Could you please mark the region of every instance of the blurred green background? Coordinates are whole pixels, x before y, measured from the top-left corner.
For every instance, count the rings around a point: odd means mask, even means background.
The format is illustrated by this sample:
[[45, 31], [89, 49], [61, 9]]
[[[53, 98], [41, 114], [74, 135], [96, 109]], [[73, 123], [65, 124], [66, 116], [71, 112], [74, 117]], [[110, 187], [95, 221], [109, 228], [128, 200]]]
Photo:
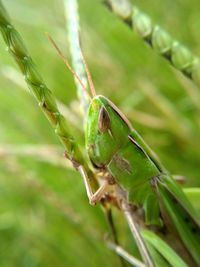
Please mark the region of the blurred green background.
[[[1, 37], [0, 53], [1, 57], [0, 70], [0, 190], [0, 267], [17, 266], [120, 266], [119, 259], [105, 246], [104, 235], [109, 231], [101, 207], [91, 207], [88, 202], [82, 180], [63, 157], [63, 149], [32, 95], [27, 90], [22, 76], [10, 55], [6, 52], [6, 48]], [[108, 97], [121, 108], [148, 143], [157, 153], [165, 165], [172, 173], [186, 176], [186, 186], [200, 186], [199, 172], [200, 156], [200, 90], [173, 69], [144, 43], [125, 25], [105, 8], [99, 1], [79, 0], [81, 35], [83, 50], [91, 71], [97, 92]], [[62, 1], [52, 0], [35, 1], [31, 0], [7, 0], [3, 2], [14, 24], [21, 34], [46, 83], [56, 96], [58, 100], [64, 104], [64, 111], [75, 127], [74, 134], [83, 145], [84, 135], [80, 127], [81, 121], [73, 78], [56, 53], [47, 39], [45, 32], [50, 33], [69, 58], [69, 51], [65, 20]], [[133, 2], [150, 15], [154, 21], [162, 25], [176, 38], [190, 47], [193, 52], [200, 56], [199, 9], [199, 0], [151, 1], [138, 0]], [[133, 246], [127, 227], [121, 214], [116, 211], [114, 215], [117, 221], [117, 228], [122, 245], [132, 252]]]

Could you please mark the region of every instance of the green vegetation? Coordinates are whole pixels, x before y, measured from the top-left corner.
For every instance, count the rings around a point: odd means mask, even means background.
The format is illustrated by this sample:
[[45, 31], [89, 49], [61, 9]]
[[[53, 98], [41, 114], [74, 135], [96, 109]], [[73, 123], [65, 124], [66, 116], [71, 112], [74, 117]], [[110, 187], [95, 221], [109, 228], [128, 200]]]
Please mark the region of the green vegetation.
[[[1, 143], [0, 150], [0, 188], [1, 192], [0, 225], [0, 266], [102, 266], [120, 266], [118, 258], [105, 246], [104, 235], [108, 230], [106, 222], [100, 207], [93, 208], [89, 206], [81, 178], [62, 155], [64, 151], [55, 134], [32, 96], [26, 89], [23, 78], [9, 54], [5, 52], [5, 44], [0, 47], [1, 60], [0, 73], [1, 73], [0, 136]], [[134, 126], [157, 153], [170, 171], [186, 177], [186, 186], [200, 186], [198, 165], [200, 161], [200, 144], [199, 139], [200, 127], [199, 110], [200, 91], [192, 83], [169, 67], [168, 63], [154, 53], [118, 19], [106, 10], [98, 1], [80, 0], [81, 37], [84, 54], [89, 64], [97, 92], [111, 98], [131, 120]], [[4, 1], [13, 23], [22, 35], [36, 64], [48, 87], [52, 89], [58, 100], [64, 104], [64, 111], [67, 117], [76, 127], [72, 134], [78, 136], [78, 140], [82, 145], [84, 141], [81, 123], [82, 123], [72, 75], [65, 67], [49, 43], [44, 33], [49, 32], [69, 56], [69, 51], [62, 2], [46, 1], [18, 0], [14, 1]], [[200, 54], [198, 50], [199, 29], [197, 0], [168, 3], [158, 0], [155, 5], [141, 1], [136, 3], [178, 39], [187, 44], [196, 54]], [[121, 214], [116, 211], [117, 227], [121, 242], [129, 251], [133, 250], [132, 240]]]

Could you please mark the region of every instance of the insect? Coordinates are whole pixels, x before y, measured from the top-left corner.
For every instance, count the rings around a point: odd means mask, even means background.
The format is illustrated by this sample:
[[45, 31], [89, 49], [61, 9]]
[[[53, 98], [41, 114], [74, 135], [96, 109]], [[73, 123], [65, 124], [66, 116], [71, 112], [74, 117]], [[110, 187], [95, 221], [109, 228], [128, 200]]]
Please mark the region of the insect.
[[[169, 219], [175, 227], [181, 240], [197, 265], [200, 265], [200, 230], [198, 218], [190, 203], [176, 183], [161, 165], [157, 159], [143, 140], [133, 128], [125, 117], [112, 102], [103, 96], [95, 96], [92, 100], [88, 112], [86, 135], [86, 145], [89, 156], [94, 166], [102, 171], [110, 175], [114, 181], [127, 192], [127, 196], [128, 202], [143, 208], [145, 213], [145, 223], [148, 225], [160, 225], [161, 221], [165, 222]], [[106, 185], [103, 185], [94, 195], [90, 197], [90, 202], [95, 203], [103, 196], [107, 189]], [[109, 188], [109, 180], [106, 180], [108, 184]]]
[[[137, 133], [130, 125], [124, 116], [109, 100], [102, 96], [95, 96], [92, 101], [88, 113], [89, 118], [87, 126], [86, 141], [89, 156], [94, 165], [98, 168], [102, 169], [113, 177], [114, 181], [122, 187], [127, 193], [128, 202], [143, 208], [145, 213], [145, 223], [148, 225], [160, 225], [162, 219], [165, 225], [169, 219], [172, 222], [176, 229], [181, 240], [198, 266], [200, 263], [200, 230], [198, 218], [189, 202], [179, 187], [169, 174], [165, 171], [141, 138]], [[103, 190], [99, 189], [100, 194], [96, 193], [90, 200], [95, 203], [102, 195], [102, 191], [105, 192], [106, 188]]]
[[[200, 264], [200, 230], [199, 219], [194, 209], [180, 188], [170, 175], [154, 153], [145, 142], [133, 127], [123, 113], [108, 99], [104, 96], [96, 94], [87, 65], [84, 58], [83, 59], [93, 98], [90, 103], [86, 120], [86, 131], [85, 135], [86, 143], [86, 149], [91, 162], [96, 170], [102, 173], [103, 181], [97, 192], [93, 193], [86, 173], [82, 172], [89, 200], [91, 204], [95, 204], [101, 200], [107, 192], [113, 191], [120, 207], [124, 212], [144, 260], [147, 266], [154, 266], [148, 252], [136, 226], [129, 209], [132, 207], [143, 208], [145, 216], [144, 221], [147, 226], [153, 225], [159, 227], [163, 225], [167, 225], [169, 220], [175, 226], [175, 230], [180, 238], [192, 260], [198, 265]], [[71, 67], [51, 37], [50, 39], [54, 46], [66, 64], [77, 78], [80, 80]]]

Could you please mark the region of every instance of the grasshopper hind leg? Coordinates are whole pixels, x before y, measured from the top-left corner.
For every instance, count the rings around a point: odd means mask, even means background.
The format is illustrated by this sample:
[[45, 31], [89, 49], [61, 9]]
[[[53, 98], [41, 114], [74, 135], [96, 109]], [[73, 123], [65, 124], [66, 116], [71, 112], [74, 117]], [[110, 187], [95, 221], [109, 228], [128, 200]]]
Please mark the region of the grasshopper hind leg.
[[148, 249], [143, 238], [142, 237], [140, 233], [139, 227], [136, 222], [134, 218], [134, 216], [132, 210], [130, 206], [126, 201], [122, 201], [121, 206], [122, 211], [127, 221], [132, 234], [134, 238], [141, 255], [146, 267], [155, 267], [155, 265], [151, 257]]
[[108, 247], [112, 250], [118, 255], [121, 257], [133, 266], [138, 267], [145, 267], [145, 265], [140, 261], [125, 250], [120, 246], [110, 241], [107, 241]]

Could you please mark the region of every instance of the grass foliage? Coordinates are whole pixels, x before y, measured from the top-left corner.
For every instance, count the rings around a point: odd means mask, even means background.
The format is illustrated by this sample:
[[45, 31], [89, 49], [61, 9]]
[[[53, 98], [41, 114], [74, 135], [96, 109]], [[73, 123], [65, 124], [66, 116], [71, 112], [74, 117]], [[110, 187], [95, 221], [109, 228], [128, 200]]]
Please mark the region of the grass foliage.
[[[0, 141], [0, 263], [0, 267], [20, 266], [24, 267], [55, 266], [120, 266], [119, 259], [105, 246], [104, 235], [107, 231], [107, 225], [100, 207], [90, 208], [81, 178], [63, 158], [63, 149], [48, 122], [39, 108], [35, 100], [26, 88], [23, 79], [11, 57], [5, 50], [5, 46], [1, 38], [0, 52], [1, 56], [0, 71], [1, 88], [0, 93]], [[171, 173], [183, 175], [187, 178], [186, 186], [200, 186], [199, 174], [200, 154], [200, 106], [200, 89], [170, 67], [167, 62], [158, 56], [98, 1], [79, 0], [82, 46], [91, 71], [97, 92], [112, 99], [130, 119], [134, 126], [143, 136], [147, 142], [158, 154]], [[45, 32], [49, 32], [65, 52], [69, 56], [67, 36], [62, 1], [6, 0], [4, 3], [14, 24], [21, 34], [44, 79], [59, 101], [65, 105], [64, 111], [72, 117], [72, 123], [75, 127], [74, 132], [80, 143], [84, 144], [84, 134], [80, 127], [81, 119], [72, 75], [65, 67], [46, 38]], [[134, 1], [173, 35], [188, 45], [199, 56], [199, 4], [197, 0], [185, 1], [143, 1]], [[127, 227], [116, 210], [117, 227], [122, 244], [133, 251], [132, 242]]]

